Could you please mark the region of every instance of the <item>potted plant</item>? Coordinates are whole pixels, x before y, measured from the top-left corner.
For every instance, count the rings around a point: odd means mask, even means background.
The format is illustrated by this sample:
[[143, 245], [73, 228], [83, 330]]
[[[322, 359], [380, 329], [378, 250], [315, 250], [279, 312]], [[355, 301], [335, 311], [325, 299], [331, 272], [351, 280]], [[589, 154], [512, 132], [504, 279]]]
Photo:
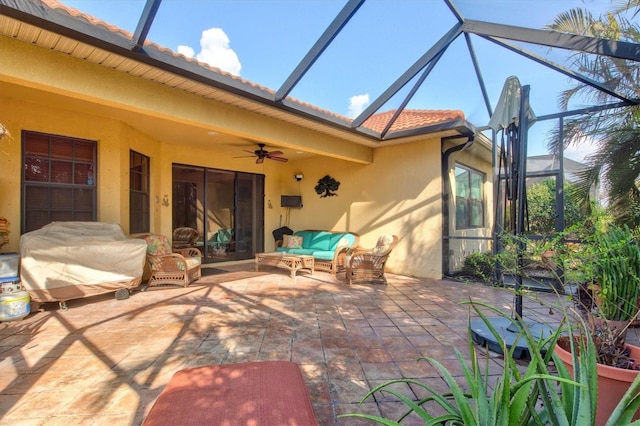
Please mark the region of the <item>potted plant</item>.
[[[504, 372], [492, 387], [488, 385], [488, 376], [479, 361], [473, 339], [469, 336], [471, 365], [458, 353], [458, 358], [464, 372], [464, 383], [460, 384], [436, 359], [426, 358], [439, 372], [449, 387], [449, 391], [441, 392], [425, 383], [406, 378], [389, 381], [371, 390], [362, 401], [372, 397], [378, 392], [387, 392], [399, 398], [407, 407], [406, 413], [397, 421], [363, 414], [348, 415], [372, 420], [382, 424], [395, 425], [411, 416], [418, 416], [427, 424], [556, 424], [605, 425], [630, 424], [637, 416], [640, 405], [640, 379], [635, 361], [640, 362], [640, 352], [623, 342], [623, 332], [637, 313], [638, 281], [640, 274], [640, 249], [630, 229], [611, 226], [604, 231], [592, 233], [580, 246], [572, 244], [567, 248], [561, 248], [557, 241], [552, 242], [558, 261], [564, 262], [572, 276], [588, 283], [597, 300], [597, 309], [589, 314], [606, 321], [599, 322], [586, 320], [572, 310], [564, 310], [565, 323], [574, 326], [557, 329], [553, 335], [544, 340], [532, 336], [525, 321], [512, 319], [526, 341], [532, 358], [526, 372], [520, 373], [512, 358], [512, 353], [502, 341], [501, 335], [485, 320], [496, 340], [504, 347]], [[413, 388], [423, 388], [427, 396], [417, 402], [393, 389], [397, 383], [408, 383]], [[485, 318], [477, 307], [482, 307], [506, 318], [511, 318], [501, 310], [476, 302], [470, 302], [478, 316]], [[619, 372], [625, 378], [620, 390], [605, 389]], [[547, 367], [552, 359], [556, 369], [555, 373]], [[622, 328], [614, 321], [626, 321]]]
[[598, 388], [597, 425], [604, 424], [620, 399], [638, 375], [640, 360], [640, 348], [625, 343], [626, 330], [638, 314], [638, 300], [640, 285], [640, 246], [636, 238], [628, 227], [611, 225], [604, 230], [596, 230], [581, 243], [579, 247], [574, 247], [567, 254], [565, 261], [568, 268], [578, 272], [587, 291], [581, 294], [594, 297], [594, 304], [583, 301], [578, 303], [595, 306], [595, 310], [589, 308], [582, 311], [587, 313], [589, 325], [587, 333], [581, 331], [578, 338], [561, 337], [554, 349], [555, 352], [570, 372], [576, 357], [584, 353], [581, 343], [586, 341], [592, 346], [596, 358], [598, 375], [597, 390]]
[[554, 348], [554, 354], [557, 358], [557, 364], [558, 370], [567, 370], [562, 376], [573, 377], [575, 370], [577, 375], [583, 367], [573, 368], [584, 358], [593, 358], [597, 375], [591, 384], [591, 388], [597, 389], [596, 398], [595, 424], [599, 426], [607, 424], [629, 424], [629, 420], [639, 420], [638, 404], [630, 413], [626, 423], [608, 423], [619, 403], [629, 394], [634, 399], [640, 400], [637, 395], [640, 390], [633, 385], [640, 382], [640, 375], [635, 360], [640, 361], [640, 348], [620, 343], [616, 338], [608, 340], [597, 337], [594, 342], [592, 333], [588, 333], [579, 337], [573, 336], [560, 336]]

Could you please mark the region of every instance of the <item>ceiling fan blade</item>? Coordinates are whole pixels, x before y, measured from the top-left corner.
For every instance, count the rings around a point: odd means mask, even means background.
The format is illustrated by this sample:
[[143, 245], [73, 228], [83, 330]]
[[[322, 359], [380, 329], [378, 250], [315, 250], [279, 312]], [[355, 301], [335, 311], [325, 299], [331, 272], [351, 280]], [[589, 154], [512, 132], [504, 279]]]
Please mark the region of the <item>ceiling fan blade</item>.
[[281, 162], [287, 162], [289, 159], [279, 156], [284, 154], [281, 150], [272, 151], [268, 151], [264, 150], [265, 144], [258, 144], [259, 149], [252, 151], [247, 150], [243, 149], [242, 151], [252, 155], [242, 156], [237, 156], [232, 158], [237, 158], [256, 157], [256, 164], [260, 164], [264, 163], [265, 158]]

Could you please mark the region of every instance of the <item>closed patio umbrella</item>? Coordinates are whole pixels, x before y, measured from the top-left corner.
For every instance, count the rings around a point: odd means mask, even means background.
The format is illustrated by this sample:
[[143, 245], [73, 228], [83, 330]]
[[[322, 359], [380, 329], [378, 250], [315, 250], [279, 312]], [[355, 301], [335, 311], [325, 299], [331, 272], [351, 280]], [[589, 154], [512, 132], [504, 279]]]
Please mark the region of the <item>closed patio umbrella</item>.
[[[526, 173], [527, 139], [528, 128], [536, 119], [529, 105], [529, 86], [522, 87], [517, 77], [511, 76], [505, 82], [497, 107], [489, 122], [489, 126], [496, 132], [502, 132], [502, 141], [499, 154], [500, 159], [498, 185], [504, 180], [506, 196], [510, 201], [510, 229], [500, 229], [501, 232], [511, 233], [517, 237], [523, 237], [524, 231], [526, 204]], [[500, 334], [508, 348], [516, 347], [513, 354], [516, 359], [530, 356], [525, 340], [519, 338], [520, 329], [519, 322], [524, 320], [522, 309], [522, 267], [525, 248], [521, 238], [517, 238], [517, 252], [518, 272], [515, 278], [515, 317], [510, 320], [502, 317], [489, 318], [489, 322]], [[488, 347], [491, 351], [502, 353], [503, 349], [482, 319], [471, 321], [472, 335], [475, 342]], [[535, 337], [548, 336], [552, 331], [549, 327], [539, 323], [527, 321], [526, 325]], [[496, 213], [496, 227], [502, 228], [503, 222]], [[500, 194], [495, 201], [497, 207], [501, 204]], [[507, 216], [506, 206], [503, 217]]]

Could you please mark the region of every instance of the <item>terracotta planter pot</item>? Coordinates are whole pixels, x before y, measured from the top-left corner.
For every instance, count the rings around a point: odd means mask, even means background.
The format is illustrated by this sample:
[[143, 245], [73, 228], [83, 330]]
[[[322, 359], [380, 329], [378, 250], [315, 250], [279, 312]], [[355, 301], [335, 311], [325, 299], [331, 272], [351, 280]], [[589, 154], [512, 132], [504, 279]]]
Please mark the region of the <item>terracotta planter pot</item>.
[[[611, 414], [640, 371], [634, 370], [628, 370], [599, 364], [597, 365], [598, 383], [598, 398], [596, 414], [596, 426], [604, 425]], [[557, 344], [554, 349], [554, 353], [558, 355], [569, 371], [573, 374], [573, 359], [570, 350], [570, 343], [567, 336], [564, 336], [559, 339]], [[640, 360], [640, 347], [626, 344], [631, 352], [630, 357], [635, 359]], [[634, 416], [634, 420], [640, 419], [640, 410], [638, 410]]]

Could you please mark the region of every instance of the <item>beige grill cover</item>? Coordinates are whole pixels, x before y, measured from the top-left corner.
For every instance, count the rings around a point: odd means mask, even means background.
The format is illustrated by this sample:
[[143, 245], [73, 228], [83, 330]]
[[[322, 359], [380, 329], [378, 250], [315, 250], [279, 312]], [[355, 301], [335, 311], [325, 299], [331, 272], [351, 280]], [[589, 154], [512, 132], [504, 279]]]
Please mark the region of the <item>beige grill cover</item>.
[[20, 241], [21, 262], [20, 273], [22, 284], [35, 302], [64, 301], [118, 290], [120, 288], [132, 288], [140, 285], [146, 256], [146, 243], [140, 239], [127, 238], [118, 224], [95, 222], [54, 222], [39, 229], [22, 235]]

